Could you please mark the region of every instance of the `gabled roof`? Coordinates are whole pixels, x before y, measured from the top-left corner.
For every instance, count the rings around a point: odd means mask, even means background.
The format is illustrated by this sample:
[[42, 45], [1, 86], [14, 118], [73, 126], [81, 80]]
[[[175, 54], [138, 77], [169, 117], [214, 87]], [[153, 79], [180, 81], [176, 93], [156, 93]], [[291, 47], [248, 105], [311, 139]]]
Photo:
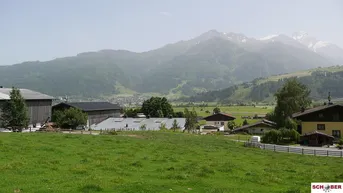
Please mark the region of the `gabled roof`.
[[276, 127], [276, 123], [265, 119], [264, 119], [260, 121], [252, 124], [246, 125], [243, 126], [235, 129], [232, 131], [237, 131], [249, 128], [257, 125], [262, 124], [272, 127]]
[[[21, 94], [25, 100], [50, 100], [54, 99], [53, 97], [48, 95], [44, 94], [34, 91], [27, 89], [19, 89]], [[10, 93], [12, 90], [12, 88], [0, 88], [0, 100], [9, 100], [10, 98]]]
[[121, 108], [118, 104], [114, 104], [107, 102], [70, 102], [66, 103], [60, 103], [54, 106], [57, 106], [64, 105], [80, 109], [83, 111], [91, 111], [108, 110], [120, 110]]
[[324, 110], [329, 108], [336, 107], [338, 106], [343, 107], [342, 105], [336, 104], [332, 104], [330, 105], [326, 105], [320, 106], [305, 110], [304, 112], [298, 112], [293, 114], [292, 117], [295, 118], [305, 115], [316, 112]]
[[237, 119], [233, 116], [225, 113], [220, 112], [203, 118], [205, 120], [209, 118], [210, 118], [220, 115], [227, 117], [231, 119]]
[[318, 134], [318, 135], [322, 135], [327, 137], [334, 138], [333, 136], [320, 132], [316, 131], [312, 131], [314, 132], [305, 133], [305, 134], [301, 136], [308, 136]]

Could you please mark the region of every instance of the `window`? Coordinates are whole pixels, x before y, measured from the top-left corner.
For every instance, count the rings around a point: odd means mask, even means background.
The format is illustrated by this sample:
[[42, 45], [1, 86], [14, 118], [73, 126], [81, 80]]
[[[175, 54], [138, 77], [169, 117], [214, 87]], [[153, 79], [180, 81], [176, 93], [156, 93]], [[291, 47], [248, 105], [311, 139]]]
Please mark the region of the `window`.
[[222, 127], [224, 124], [224, 122], [221, 122]]
[[332, 130], [332, 136], [334, 136], [336, 138], [341, 138], [341, 131], [339, 130]]
[[317, 124], [317, 130], [325, 130], [325, 124]]
[[261, 129], [261, 131], [262, 133], [264, 129]]
[[324, 113], [320, 113], [318, 114], [319, 118], [323, 118], [324, 117], [323, 114]]

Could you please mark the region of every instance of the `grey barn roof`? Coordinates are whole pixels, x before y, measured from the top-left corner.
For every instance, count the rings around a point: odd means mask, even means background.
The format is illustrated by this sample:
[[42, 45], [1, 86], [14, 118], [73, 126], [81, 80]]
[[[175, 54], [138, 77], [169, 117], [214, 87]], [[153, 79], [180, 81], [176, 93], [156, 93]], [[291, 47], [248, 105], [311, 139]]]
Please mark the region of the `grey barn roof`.
[[120, 110], [121, 108], [118, 104], [114, 104], [107, 102], [70, 102], [66, 103], [62, 103], [55, 105], [55, 106], [63, 104], [80, 109], [84, 111], [91, 111], [108, 110]]
[[[54, 97], [44, 94], [34, 91], [27, 89], [19, 89], [21, 94], [25, 100], [50, 100], [54, 99]], [[0, 88], [0, 100], [9, 100], [10, 98], [10, 93], [12, 90], [12, 88]]]
[[116, 129], [121, 129], [125, 128], [127, 123], [128, 128], [132, 130], [140, 130], [140, 127], [145, 124], [147, 130], [159, 130], [161, 123], [164, 123], [169, 130], [172, 126], [174, 119], [175, 119], [180, 127], [183, 131], [186, 119], [184, 118], [148, 118], [150, 119], [144, 118], [109, 118], [96, 125], [95, 125], [91, 127], [95, 130]]

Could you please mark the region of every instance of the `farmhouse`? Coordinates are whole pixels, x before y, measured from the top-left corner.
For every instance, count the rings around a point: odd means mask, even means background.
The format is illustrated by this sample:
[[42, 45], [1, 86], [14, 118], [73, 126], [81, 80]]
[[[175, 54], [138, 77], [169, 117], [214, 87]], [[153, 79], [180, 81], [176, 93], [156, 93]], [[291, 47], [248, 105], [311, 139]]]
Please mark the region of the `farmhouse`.
[[243, 132], [251, 134], [262, 134], [276, 128], [276, 123], [265, 119], [264, 119], [260, 121], [252, 124], [241, 126], [243, 127], [236, 128], [232, 131], [235, 133], [243, 133]]
[[105, 120], [110, 117], [120, 117], [120, 114], [121, 108], [119, 105], [110, 103], [108, 102], [62, 102], [52, 107], [52, 111], [63, 110], [70, 108], [76, 108], [81, 110], [86, 113], [87, 113], [88, 116], [87, 127], [89, 127], [94, 124], [97, 124]]
[[228, 130], [228, 121], [231, 121], [235, 119], [235, 117], [231, 116], [231, 115], [220, 112], [220, 113], [215, 114], [205, 117], [204, 120], [206, 120], [206, 125], [211, 125], [220, 128], [224, 126], [225, 131], [227, 128]]
[[181, 130], [184, 130], [184, 127], [186, 120], [185, 118], [109, 118], [105, 120], [92, 127], [92, 129], [97, 130], [115, 129], [116, 130], [159, 130], [162, 124], [168, 129], [172, 128], [172, 127], [174, 120], [176, 120], [178, 125]]
[[[25, 101], [28, 108], [29, 122], [29, 127], [33, 128], [38, 127], [43, 124], [50, 119], [51, 115], [51, 109], [53, 98], [52, 96], [49, 96], [41, 93], [26, 89], [19, 89]], [[10, 93], [12, 90], [12, 88], [4, 88], [0, 87], [0, 105], [3, 105], [6, 101], [10, 99]]]
[[301, 125], [298, 126], [299, 133], [304, 134], [312, 132], [317, 131], [324, 134], [333, 136], [336, 138], [341, 138], [343, 130], [343, 106], [341, 105], [329, 103], [325, 105], [305, 110], [304, 109], [300, 112], [293, 114], [293, 118], [301, 121]]

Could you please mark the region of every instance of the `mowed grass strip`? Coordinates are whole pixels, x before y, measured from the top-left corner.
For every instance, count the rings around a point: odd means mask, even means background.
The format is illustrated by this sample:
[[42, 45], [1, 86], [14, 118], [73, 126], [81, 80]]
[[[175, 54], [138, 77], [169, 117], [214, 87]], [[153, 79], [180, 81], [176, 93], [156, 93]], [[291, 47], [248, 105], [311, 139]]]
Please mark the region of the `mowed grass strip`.
[[340, 169], [343, 162], [342, 158], [318, 157], [278, 153], [243, 147], [241, 143], [237, 143], [224, 136], [204, 136], [181, 133], [146, 132], [122, 133], [115, 136], [101, 136], [66, 134], [40, 133], [0, 133], [0, 149], [1, 153], [0, 162], [0, 192], [79, 192], [119, 192], [132, 193], [175, 192], [219, 193], [228, 192], [310, 192], [310, 182], [336, 182], [343, 181], [343, 170]]

